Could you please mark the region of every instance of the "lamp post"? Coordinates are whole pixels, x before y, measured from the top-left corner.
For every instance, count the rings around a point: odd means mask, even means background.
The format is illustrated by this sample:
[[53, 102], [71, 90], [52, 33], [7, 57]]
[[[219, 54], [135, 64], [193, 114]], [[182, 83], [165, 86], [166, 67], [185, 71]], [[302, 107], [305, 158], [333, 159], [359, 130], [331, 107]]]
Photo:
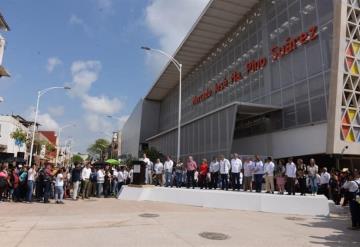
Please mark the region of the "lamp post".
[[61, 147], [60, 137], [61, 135], [61, 131], [66, 128], [75, 126], [77, 126], [73, 123], [65, 125], [62, 127], [58, 128], [58, 134], [57, 138], [58, 140], [58, 144], [56, 152], [56, 157], [55, 162], [56, 166], [58, 162], [59, 151], [61, 150], [59, 150]]
[[63, 89], [68, 90], [72, 89], [69, 87], [51, 87], [38, 91], [37, 96], [36, 110], [35, 112], [34, 125], [33, 129], [31, 145], [30, 150], [30, 154], [29, 163], [28, 163], [31, 167], [32, 159], [33, 150], [35, 135], [36, 128], [38, 113], [40, 97], [48, 92], [52, 90], [59, 89]]
[[181, 159], [180, 158], [180, 152], [181, 130], [181, 102], [182, 96], [181, 98], [182, 92], [182, 64], [178, 61], [172, 56], [163, 51], [158, 49], [154, 49], [149, 47], [141, 47], [141, 49], [148, 51], [153, 51], [161, 54], [171, 60], [171, 61], [179, 71], [179, 95], [178, 114], [178, 131], [177, 150], [177, 160]]

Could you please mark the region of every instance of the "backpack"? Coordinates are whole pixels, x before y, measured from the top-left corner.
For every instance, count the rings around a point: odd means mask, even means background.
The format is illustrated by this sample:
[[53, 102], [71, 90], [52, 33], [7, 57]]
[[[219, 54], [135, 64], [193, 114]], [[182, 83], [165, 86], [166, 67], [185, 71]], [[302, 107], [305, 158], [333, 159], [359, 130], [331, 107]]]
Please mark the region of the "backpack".
[[23, 183], [27, 181], [27, 172], [22, 172], [20, 176], [19, 175], [19, 179], [20, 183]]

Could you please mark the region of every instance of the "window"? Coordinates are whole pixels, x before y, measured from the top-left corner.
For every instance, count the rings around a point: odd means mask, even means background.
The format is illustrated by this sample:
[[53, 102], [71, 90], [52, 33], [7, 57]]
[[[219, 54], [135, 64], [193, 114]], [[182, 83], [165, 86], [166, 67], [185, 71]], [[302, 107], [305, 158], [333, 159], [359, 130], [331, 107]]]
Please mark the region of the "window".
[[304, 46], [300, 46], [302, 47], [298, 47], [292, 54], [292, 61], [293, 67], [292, 65], [294, 79], [295, 83], [297, 81], [303, 80], [306, 76], [306, 67], [304, 63], [305, 59], [305, 50]]
[[307, 63], [308, 75], [309, 76], [313, 75], [322, 71], [322, 64], [321, 53], [320, 48], [321, 50], [319, 39], [318, 39], [306, 44]]
[[311, 99], [311, 112], [312, 122], [314, 122], [326, 120], [326, 114], [327, 116], [325, 101], [325, 97], [323, 96], [317, 98]]
[[299, 84], [295, 85], [295, 100], [296, 102], [300, 102], [306, 100], [308, 100], [308, 84], [307, 80], [300, 82]]
[[297, 124], [302, 125], [300, 124], [305, 124], [310, 122], [310, 112], [309, 105], [308, 101], [300, 103], [299, 102], [296, 106], [297, 118]]
[[294, 106], [290, 106], [283, 109], [283, 110], [284, 128], [287, 128], [292, 127], [296, 125], [295, 116], [295, 108]]
[[323, 75], [322, 73], [314, 77], [309, 79], [309, 89], [310, 97], [313, 97], [325, 94], [324, 84]]
[[287, 105], [295, 103], [294, 102], [294, 88], [292, 87], [287, 88], [282, 90], [282, 95], [283, 105]]

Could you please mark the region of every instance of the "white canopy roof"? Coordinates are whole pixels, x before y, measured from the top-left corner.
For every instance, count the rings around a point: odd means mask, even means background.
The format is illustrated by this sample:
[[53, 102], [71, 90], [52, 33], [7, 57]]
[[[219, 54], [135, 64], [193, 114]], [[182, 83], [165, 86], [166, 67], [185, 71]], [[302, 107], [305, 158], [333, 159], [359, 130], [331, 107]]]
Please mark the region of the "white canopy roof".
[[[174, 58], [180, 62], [183, 67], [182, 74], [184, 78], [218, 46], [226, 39], [229, 34], [233, 32], [240, 22], [246, 15], [260, 0], [211, 0], [194, 25], [184, 40], [175, 53]], [[145, 99], [156, 100], [161, 100], [179, 83], [179, 73], [175, 66], [169, 62], [164, 69], [148, 93]]]

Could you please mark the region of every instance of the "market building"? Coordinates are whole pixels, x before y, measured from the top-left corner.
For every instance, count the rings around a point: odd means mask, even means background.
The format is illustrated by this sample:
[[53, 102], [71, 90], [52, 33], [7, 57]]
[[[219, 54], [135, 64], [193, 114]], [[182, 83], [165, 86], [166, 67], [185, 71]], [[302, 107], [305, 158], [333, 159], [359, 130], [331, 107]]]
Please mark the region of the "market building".
[[[183, 65], [181, 136], [181, 157], [192, 155], [198, 160], [204, 157], [209, 159], [214, 155], [236, 152], [243, 155], [258, 154], [275, 158], [298, 157], [316, 157], [321, 165], [336, 166], [353, 168], [360, 167], [360, 32], [360, 7], [356, 0], [212, 0], [207, 6], [173, 56]], [[164, 154], [176, 155], [177, 145], [178, 95], [179, 74], [174, 65], [168, 63], [145, 97], [138, 104], [124, 126], [122, 133], [122, 153], [137, 156], [142, 149], [154, 147]]]

